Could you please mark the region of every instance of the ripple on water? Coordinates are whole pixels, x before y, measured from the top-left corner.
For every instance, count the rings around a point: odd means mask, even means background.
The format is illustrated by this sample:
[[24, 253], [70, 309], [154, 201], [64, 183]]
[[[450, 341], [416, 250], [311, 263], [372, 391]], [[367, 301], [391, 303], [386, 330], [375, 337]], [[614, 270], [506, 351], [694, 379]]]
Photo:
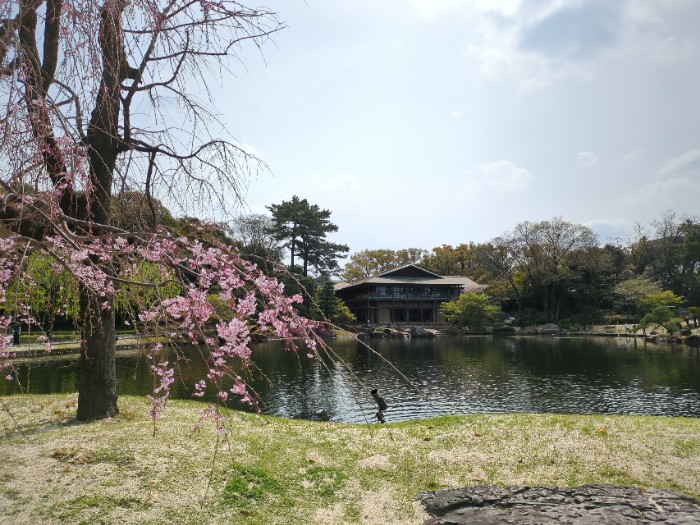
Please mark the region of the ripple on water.
[[[700, 358], [685, 349], [671, 351], [663, 347], [626, 349], [610, 339], [492, 338], [442, 337], [428, 340], [381, 340], [374, 342], [381, 359], [352, 340], [338, 340], [332, 344], [345, 364], [326, 362], [327, 366], [283, 351], [279, 342], [270, 342], [255, 347], [252, 358], [269, 380], [253, 379], [252, 386], [262, 399], [265, 412], [278, 416], [313, 418], [321, 408], [335, 421], [354, 422], [373, 421], [377, 408], [369, 394], [370, 389], [378, 388], [389, 406], [385, 414], [387, 422], [452, 414], [526, 412], [624, 414], [639, 414], [700, 417]], [[34, 393], [71, 392], [77, 390], [77, 358], [46, 360], [34, 359], [30, 366], [20, 366], [20, 380]], [[147, 394], [153, 384], [144, 359], [133, 354], [117, 358], [119, 388], [121, 394]], [[193, 348], [189, 369], [183, 370], [179, 381], [173, 384], [172, 393], [175, 398], [190, 398], [193, 384], [204, 374], [205, 366]], [[13, 383], [3, 382], [0, 386], [0, 394], [15, 393]], [[399, 375], [385, 360], [389, 360], [404, 376]], [[514, 354], [510, 351], [513, 341], [519, 350]]]

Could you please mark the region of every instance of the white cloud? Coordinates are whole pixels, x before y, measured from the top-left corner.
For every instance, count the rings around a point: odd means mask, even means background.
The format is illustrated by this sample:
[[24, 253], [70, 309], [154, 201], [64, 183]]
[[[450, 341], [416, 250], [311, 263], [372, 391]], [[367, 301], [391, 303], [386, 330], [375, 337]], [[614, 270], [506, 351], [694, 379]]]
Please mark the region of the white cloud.
[[582, 223], [583, 225], [588, 227], [596, 233], [603, 242], [607, 242], [611, 240], [626, 236], [632, 232], [634, 224], [631, 221], [623, 219], [597, 218]]
[[485, 12], [475, 30], [479, 41], [466, 47], [464, 55], [475, 60], [482, 76], [493, 80], [514, 82], [520, 90], [527, 91], [535, 89], [545, 88], [566, 78], [572, 76], [585, 79], [590, 77], [588, 67], [561, 60], [535, 47], [529, 48], [522, 45], [523, 35], [562, 7], [562, 1], [551, 4], [542, 2], [535, 4], [515, 4], [509, 9], [489, 16], [489, 11], [483, 8]]
[[447, 115], [451, 118], [460, 118], [462, 113], [454, 111], [452, 112], [451, 112]]
[[521, 191], [526, 191], [530, 189], [535, 177], [526, 170], [518, 167], [510, 161], [506, 160], [500, 160], [494, 162], [484, 163], [468, 173], [465, 188], [468, 192], [481, 193], [479, 192], [500, 193], [509, 193]]
[[628, 220], [622, 219], [599, 218], [593, 219], [583, 222], [583, 225], [591, 228], [602, 227], [624, 229], [629, 228], [632, 224]]
[[524, 51], [535, 52], [554, 61], [580, 62], [593, 60], [604, 54], [607, 50], [616, 46], [620, 36], [620, 24], [624, 4], [617, 2], [586, 1], [588, 2], [560, 3], [555, 8], [522, 26], [519, 31], [518, 48]]
[[668, 160], [662, 165], [657, 174], [659, 179], [652, 183], [627, 193], [622, 200], [623, 204], [638, 205], [654, 205], [662, 209], [669, 208], [675, 209], [687, 206], [691, 209], [696, 208], [696, 204], [700, 198], [700, 148], [694, 148]]
[[[666, 64], [691, 63], [697, 56], [696, 28], [691, 24], [686, 24], [687, 20], [697, 17], [697, 2], [693, 0], [680, 0], [661, 2], [646, 2], [638, 0], [628, 4], [627, 13], [628, 22], [627, 37], [628, 43], [625, 47], [626, 54], [634, 54], [657, 63]], [[685, 28], [686, 34], [682, 34]]]
[[700, 181], [700, 148], [695, 148], [669, 160], [663, 165], [659, 171], [659, 175], [666, 177], [684, 174], [692, 174]]
[[598, 0], [544, 0], [536, 2], [507, 2], [507, 8], [494, 8], [499, 2], [484, 0], [473, 6], [482, 13], [473, 32], [477, 37], [477, 41], [465, 47], [465, 55], [476, 60], [480, 72], [485, 78], [513, 82], [523, 91], [545, 88], [569, 78], [587, 81], [594, 78], [610, 64], [627, 63], [632, 59], [665, 64], [692, 63], [697, 60], [698, 48], [694, 30], [683, 29], [683, 21], [697, 14], [697, 6], [689, 2], [648, 2], [644, 0], [633, 0], [629, 2], [613, 2]]
[[691, 179], [687, 177], [681, 177], [673, 179], [658, 181], [628, 193], [622, 199], [622, 203], [635, 206], [652, 204], [661, 209], [672, 208], [676, 208], [687, 203], [690, 204], [693, 202], [697, 203], [700, 198], [700, 181]]
[[577, 156], [577, 160], [579, 164], [587, 167], [591, 167], [599, 163], [600, 159], [598, 155], [591, 151], [582, 151]]
[[500, 82], [503, 81], [515, 83], [519, 90], [525, 92], [546, 88], [568, 77], [573, 76], [584, 79], [590, 77], [586, 70], [572, 67], [567, 64], [562, 64], [556, 67], [544, 58], [534, 54], [522, 54], [509, 45], [509, 41], [505, 39], [498, 43], [470, 46], [464, 50], [465, 56], [476, 60], [479, 71], [483, 77]]

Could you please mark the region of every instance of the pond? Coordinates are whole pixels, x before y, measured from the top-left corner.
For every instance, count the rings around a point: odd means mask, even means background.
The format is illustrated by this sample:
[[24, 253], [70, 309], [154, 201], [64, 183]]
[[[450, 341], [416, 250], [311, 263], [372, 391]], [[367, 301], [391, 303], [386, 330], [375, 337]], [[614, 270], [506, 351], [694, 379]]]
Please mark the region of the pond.
[[[376, 406], [368, 391], [376, 387], [389, 405], [385, 414], [387, 422], [449, 414], [524, 412], [583, 414], [638, 414], [700, 417], [700, 358], [697, 350], [685, 346], [649, 345], [623, 338], [495, 337], [468, 336], [427, 339], [380, 339], [371, 342], [379, 355], [375, 355], [353, 339], [339, 339], [331, 343], [341, 360], [313, 360], [284, 351], [282, 343], [274, 341], [257, 344], [253, 351], [254, 363], [268, 378], [254, 377], [252, 387], [260, 395], [264, 413], [286, 417], [314, 418], [319, 410], [325, 410], [332, 421], [353, 422], [374, 421]], [[52, 356], [21, 361], [19, 379], [31, 393], [77, 392], [77, 356]], [[153, 382], [143, 355], [135, 351], [119, 351], [117, 359], [120, 394], [148, 394], [152, 388]], [[190, 360], [172, 388], [173, 398], [190, 399], [195, 379], [201, 378], [205, 368], [196, 348], [184, 349]], [[0, 395], [15, 393], [15, 383], [0, 381]]]

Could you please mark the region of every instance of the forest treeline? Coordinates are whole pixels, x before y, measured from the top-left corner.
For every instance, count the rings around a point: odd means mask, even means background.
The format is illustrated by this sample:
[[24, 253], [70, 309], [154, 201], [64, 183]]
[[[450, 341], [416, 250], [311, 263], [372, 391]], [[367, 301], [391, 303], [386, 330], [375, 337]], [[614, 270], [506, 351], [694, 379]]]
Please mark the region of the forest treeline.
[[[552, 322], [582, 326], [599, 323], [636, 323], [656, 306], [696, 311], [700, 301], [700, 219], [668, 211], [648, 225], [637, 225], [632, 241], [602, 244], [590, 228], [557, 218], [538, 222], [524, 222], [488, 242], [436, 246], [430, 251], [418, 248], [362, 250], [351, 254], [341, 269], [338, 261], [348, 252], [347, 246], [329, 242], [325, 234], [339, 230], [329, 219], [332, 213], [295, 196], [292, 200], [268, 206], [271, 215], [252, 214], [239, 217], [229, 223], [210, 224], [191, 217], [176, 218], [158, 201], [149, 202], [138, 193], [123, 193], [113, 198], [112, 224], [131, 231], [165, 228], [177, 235], [196, 235], [203, 244], [224, 243], [235, 247], [271, 275], [281, 279], [289, 295], [300, 293], [306, 298], [300, 308], [303, 314], [316, 319], [326, 316], [338, 322], [352, 322], [352, 315], [333, 294], [333, 281], [355, 282], [405, 264], [415, 264], [441, 276], [464, 275], [484, 286], [491, 305], [497, 305], [506, 317], [512, 317], [524, 325]], [[14, 286], [6, 304], [13, 304], [13, 295], [22, 296], [42, 324], [42, 329], [50, 331], [55, 324], [70, 325], [78, 308], [77, 284], [68, 272], [47, 258], [37, 255], [27, 258], [22, 280]], [[114, 301], [118, 316], [126, 325], [138, 319], [138, 311], [157, 299], [155, 289], [124, 285]], [[139, 282], [168, 282], [168, 278], [156, 264], [143, 263], [137, 267], [121, 269], [126, 277]], [[180, 293], [175, 284], [158, 288], [159, 296]], [[660, 298], [657, 304], [647, 305], [649, 296]]]
[[647, 226], [637, 225], [634, 239], [626, 243], [602, 244], [590, 228], [557, 218], [539, 222], [522, 222], [510, 231], [485, 243], [468, 243], [438, 246], [429, 251], [418, 249], [390, 250], [364, 250], [352, 254], [341, 275], [342, 280], [353, 282], [404, 264], [415, 264], [439, 275], [464, 275], [486, 286], [485, 292], [507, 314], [515, 316], [522, 325], [555, 322], [583, 326], [596, 323], [626, 322], [637, 323], [649, 310], [643, 300], [649, 296], [671, 298], [659, 304], [673, 311], [673, 307], [691, 307], [700, 305], [700, 223], [696, 217], [680, 216], [670, 210]]
[[[420, 248], [393, 249], [366, 249], [351, 254], [341, 269], [337, 261], [347, 250], [347, 246], [325, 242], [325, 232], [338, 230], [330, 221], [330, 212], [295, 197], [291, 201], [268, 207], [273, 216], [249, 215], [233, 221], [227, 234], [244, 253], [254, 254], [261, 261], [274, 261], [280, 265], [293, 245], [298, 255], [310, 251], [302, 247], [305, 242], [313, 246], [312, 254], [301, 264], [287, 267], [314, 296], [333, 278], [348, 282], [355, 282], [406, 264], [415, 264], [439, 275], [464, 275], [483, 285], [491, 303], [497, 305], [506, 317], [513, 316], [523, 325], [551, 322], [582, 326], [599, 323], [637, 323], [659, 306], [678, 317], [673, 308], [691, 307], [691, 317], [700, 303], [700, 218], [667, 211], [647, 225], [637, 224], [632, 238], [625, 242], [603, 244], [590, 228], [556, 217], [550, 220], [519, 223], [511, 230], [485, 243], [466, 242], [456, 246], [443, 244], [428, 251]], [[299, 281], [283, 277], [292, 291], [299, 292]], [[303, 231], [313, 230], [315, 224], [319, 235], [305, 241]], [[658, 310], [654, 319], [666, 322], [667, 314]], [[298, 210], [292, 219], [288, 214], [290, 208]], [[324, 305], [332, 301], [327, 296]]]

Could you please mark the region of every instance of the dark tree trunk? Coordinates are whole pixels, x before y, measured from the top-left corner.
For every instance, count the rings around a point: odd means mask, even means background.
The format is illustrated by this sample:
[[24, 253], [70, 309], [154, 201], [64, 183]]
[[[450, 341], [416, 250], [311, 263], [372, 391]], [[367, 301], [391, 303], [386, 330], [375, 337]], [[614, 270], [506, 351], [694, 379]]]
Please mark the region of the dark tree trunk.
[[[100, 302], [90, 291], [83, 288], [81, 291], [80, 304], [82, 316], [81, 335], [81, 351], [79, 371], [79, 395], [77, 415], [77, 419], [82, 421], [112, 417], [118, 413], [117, 396], [117, 385], [115, 359], [116, 338], [114, 309], [111, 301], [106, 304]], [[103, 309], [102, 305], [110, 307]]]
[[[90, 184], [92, 191], [89, 201], [90, 217], [83, 217], [76, 204], [74, 188], [69, 183], [63, 191], [61, 206], [65, 214], [100, 224], [109, 224], [112, 179], [119, 148], [120, 85], [130, 72], [124, 52], [121, 19], [127, 0], [120, 0], [116, 3], [108, 2], [102, 6], [99, 39], [103, 70], [98, 93], [88, 127], [86, 139], [90, 168]], [[46, 5], [47, 19], [42, 37], [44, 45], [42, 65], [37, 43], [37, 11], [42, 2], [22, 0], [20, 6], [18, 35], [20, 47], [18, 58], [24, 71], [25, 99], [33, 133], [40, 146], [45, 167], [54, 185], [59, 186], [69, 180], [67, 167], [53, 131], [55, 125], [47, 110], [46, 95], [53, 83], [59, 49], [58, 40], [61, 22], [61, 0], [49, 0]], [[81, 320], [81, 355], [77, 419], [84, 420], [111, 417], [118, 413], [115, 358], [115, 319], [113, 302], [96, 296], [94, 292], [83, 287], [80, 300]]]
[[[119, 87], [126, 74], [126, 58], [123, 53], [123, 45], [120, 16], [126, 2], [122, 1], [115, 6], [103, 6], [101, 16], [100, 46], [102, 52], [103, 68], [100, 86], [87, 131], [87, 141], [92, 191], [90, 211], [92, 215], [91, 220], [99, 224], [110, 224], [110, 205], [113, 174], [119, 149], [118, 123], [120, 112]], [[84, 287], [81, 291], [80, 307], [82, 320], [81, 335], [81, 353], [77, 419], [82, 420], [107, 418], [118, 414], [115, 354], [116, 338], [114, 305], [113, 300], [105, 300]]]
[[294, 272], [295, 260], [295, 242], [293, 238], [290, 245], [291, 257], [290, 264], [290, 268], [292, 273]]

